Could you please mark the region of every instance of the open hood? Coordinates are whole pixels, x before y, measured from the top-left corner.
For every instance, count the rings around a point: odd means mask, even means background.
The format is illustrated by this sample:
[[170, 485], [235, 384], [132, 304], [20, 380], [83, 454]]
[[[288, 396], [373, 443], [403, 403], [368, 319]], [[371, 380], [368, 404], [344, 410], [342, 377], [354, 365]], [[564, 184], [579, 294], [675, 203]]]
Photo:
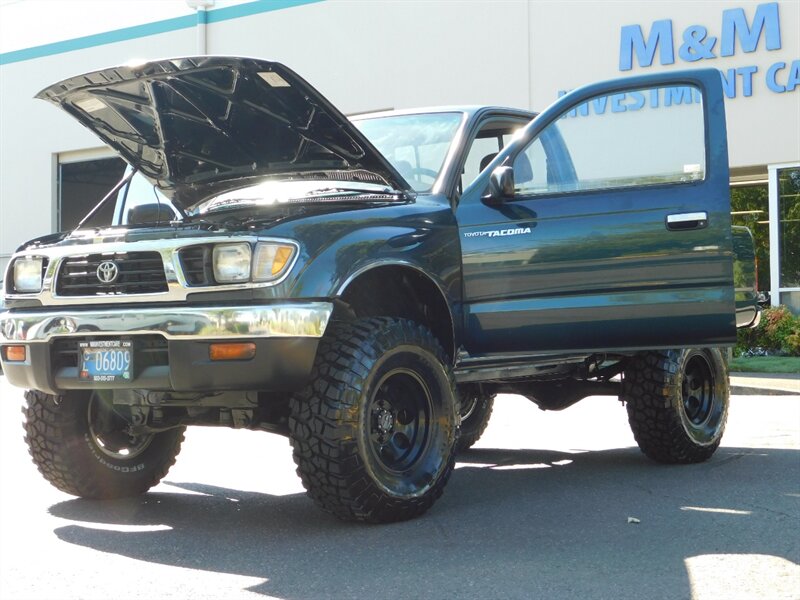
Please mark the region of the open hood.
[[37, 96], [60, 106], [95, 133], [177, 203], [185, 207], [203, 189], [244, 177], [279, 176], [289, 179], [331, 179], [387, 185], [397, 190], [411, 190], [403, 178], [345, 116], [296, 73], [279, 63], [249, 58], [205, 56], [161, 60], [138, 65], [109, 68], [66, 79], [41, 91]]

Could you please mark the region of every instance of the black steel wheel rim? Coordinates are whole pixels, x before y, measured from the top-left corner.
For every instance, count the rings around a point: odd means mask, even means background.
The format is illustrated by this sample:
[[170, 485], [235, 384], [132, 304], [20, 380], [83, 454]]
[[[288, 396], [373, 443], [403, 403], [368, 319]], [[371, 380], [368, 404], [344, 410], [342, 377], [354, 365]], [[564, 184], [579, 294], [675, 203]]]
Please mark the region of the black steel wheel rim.
[[108, 405], [98, 398], [96, 394], [92, 394], [88, 403], [87, 415], [89, 432], [92, 441], [99, 451], [111, 458], [118, 460], [130, 460], [138, 456], [147, 449], [153, 439], [153, 434], [145, 434], [133, 435], [128, 432], [129, 423], [117, 414]]
[[432, 422], [431, 417], [433, 410], [430, 390], [423, 380], [411, 370], [398, 368], [390, 371], [382, 377], [371, 398], [368, 409], [368, 428], [369, 446], [379, 465], [388, 472], [401, 473], [413, 467], [425, 454], [431, 432]]
[[695, 354], [689, 358], [685, 366], [682, 387], [683, 410], [690, 424], [696, 427], [700, 427], [707, 423], [709, 419], [715, 411], [715, 382], [712, 369], [705, 357], [700, 354]]

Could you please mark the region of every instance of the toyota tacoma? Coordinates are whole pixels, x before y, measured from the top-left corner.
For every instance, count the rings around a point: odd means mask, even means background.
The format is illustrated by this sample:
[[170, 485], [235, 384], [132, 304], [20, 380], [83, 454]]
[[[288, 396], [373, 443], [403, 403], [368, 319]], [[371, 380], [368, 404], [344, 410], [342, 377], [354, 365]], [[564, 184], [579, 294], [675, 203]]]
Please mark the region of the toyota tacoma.
[[722, 348], [734, 343], [737, 329], [758, 321], [751, 266], [737, 269], [749, 278], [734, 284], [735, 262], [753, 258], [749, 237], [738, 259], [731, 224], [724, 102], [718, 71], [702, 70], [640, 76], [584, 86], [561, 97], [542, 113], [488, 106], [392, 111], [347, 118], [296, 73], [279, 63], [246, 58], [196, 56], [106, 69], [63, 80], [37, 94], [87, 126], [130, 165], [126, 175], [74, 229], [26, 242], [11, 258], [4, 281], [6, 311], [0, 315], [0, 359], [8, 381], [26, 391], [26, 440], [40, 473], [59, 490], [84, 498], [116, 498], [143, 493], [160, 481], [177, 457], [186, 425], [214, 425], [263, 430], [289, 436], [301, 482], [317, 505], [343, 519], [388, 523], [421, 515], [441, 496], [458, 452], [474, 444], [485, 429], [496, 393], [522, 394], [545, 410], [561, 410], [592, 394], [617, 395], [624, 403], [636, 441], [647, 457], [670, 464], [708, 460], [720, 443], [728, 412], [729, 384]]

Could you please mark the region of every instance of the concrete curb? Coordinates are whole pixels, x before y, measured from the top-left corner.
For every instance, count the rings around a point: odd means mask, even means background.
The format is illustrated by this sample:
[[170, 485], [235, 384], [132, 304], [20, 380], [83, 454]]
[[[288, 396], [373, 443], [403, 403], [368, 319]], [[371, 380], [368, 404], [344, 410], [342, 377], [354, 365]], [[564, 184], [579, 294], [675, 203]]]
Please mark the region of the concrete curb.
[[766, 388], [762, 388], [739, 386], [731, 385], [731, 395], [760, 395], [783, 396], [798, 396], [798, 392], [786, 390]]
[[739, 395], [783, 395], [800, 396], [800, 374], [772, 374], [756, 373], [736, 372], [730, 374], [731, 393]]

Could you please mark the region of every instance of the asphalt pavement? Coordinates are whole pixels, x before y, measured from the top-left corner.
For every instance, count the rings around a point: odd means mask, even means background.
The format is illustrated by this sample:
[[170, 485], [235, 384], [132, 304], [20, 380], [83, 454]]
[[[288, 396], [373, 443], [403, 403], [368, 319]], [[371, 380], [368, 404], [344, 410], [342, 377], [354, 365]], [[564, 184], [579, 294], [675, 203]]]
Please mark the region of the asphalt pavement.
[[520, 396], [500, 396], [489, 428], [477, 448], [463, 454], [443, 496], [428, 514], [411, 522], [381, 526], [343, 523], [319, 511], [305, 495], [296, 476], [287, 439], [265, 433], [207, 428], [190, 428], [181, 457], [162, 483], [145, 496], [123, 501], [99, 502], [76, 499], [54, 490], [36, 473], [22, 441], [21, 393], [0, 377], [0, 598], [5, 599], [318, 598], [483, 598], [797, 600], [800, 587], [800, 395], [734, 395], [723, 445], [707, 464], [665, 467], [648, 461], [635, 446], [622, 406], [613, 397], [592, 397], [563, 412], [545, 413]]

